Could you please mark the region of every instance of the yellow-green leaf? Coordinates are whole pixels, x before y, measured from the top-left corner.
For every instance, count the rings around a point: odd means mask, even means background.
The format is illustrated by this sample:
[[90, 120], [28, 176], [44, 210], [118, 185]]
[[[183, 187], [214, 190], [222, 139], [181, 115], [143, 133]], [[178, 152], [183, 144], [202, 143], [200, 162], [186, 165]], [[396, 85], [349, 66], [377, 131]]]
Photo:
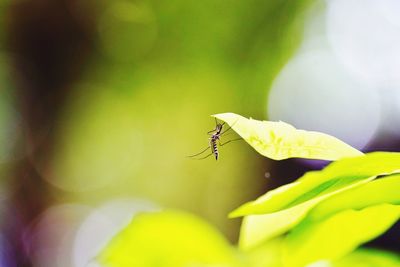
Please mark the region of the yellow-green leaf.
[[365, 208], [361, 210], [345, 210], [321, 221], [312, 221], [304, 220], [288, 235], [284, 244], [284, 262], [286, 267], [302, 267], [314, 262], [325, 260], [334, 260], [342, 257], [355, 249], [360, 245], [380, 235], [393, 225], [397, 221], [400, 216], [400, 205], [382, 204]]
[[358, 249], [341, 259], [335, 262], [329, 266], [336, 267], [396, 267], [400, 266], [400, 255], [386, 251], [379, 250], [373, 249]]
[[373, 178], [361, 180], [357, 183], [349, 185], [342, 189], [326, 194], [320, 196], [292, 207], [275, 212], [261, 215], [251, 215], [245, 216], [241, 228], [239, 241], [239, 245], [241, 249], [247, 250], [275, 237], [285, 233], [301, 222], [307, 215], [310, 210], [320, 202], [329, 197], [337, 193], [348, 190], [351, 188], [355, 188], [372, 180]]
[[371, 179], [375, 176], [392, 174], [400, 171], [400, 153], [386, 152], [374, 152], [361, 157], [343, 159], [332, 163], [321, 171], [313, 171], [307, 173], [294, 183], [282, 186], [265, 194], [254, 201], [248, 202], [232, 212], [229, 217], [235, 217], [249, 215], [270, 213], [289, 208], [321, 196], [325, 195], [358, 183], [358, 182]]
[[146, 213], [140, 214], [134, 217], [131, 223], [114, 237], [98, 257], [98, 260], [102, 266], [111, 267], [153, 266], [162, 267], [210, 266], [227, 267], [239, 266], [234, 250], [218, 231], [202, 220], [193, 215], [181, 212], [173, 211], [163, 211], [165, 212]]
[[283, 267], [282, 256], [282, 247], [284, 239], [282, 238], [278, 238], [263, 244], [263, 245], [249, 251], [246, 251], [246, 253], [243, 253], [246, 259], [245, 267]]
[[313, 131], [298, 130], [289, 124], [282, 122], [263, 121], [248, 119], [233, 113], [214, 114], [213, 116], [225, 122], [229, 125], [248, 143], [258, 152], [262, 155], [272, 159], [279, 160], [290, 158], [302, 158], [328, 160], [336, 160], [347, 157], [361, 156], [363, 153], [340, 140], [327, 134]]
[[273, 238], [283, 234], [299, 223], [304, 217], [312, 204], [306, 203], [301, 205], [274, 213], [269, 214], [245, 216], [242, 222], [239, 240], [239, 247], [243, 250], [247, 251], [265, 243]]
[[320, 220], [343, 210], [350, 209], [361, 209], [366, 207], [383, 203], [387, 203], [396, 205], [400, 205], [400, 174], [395, 174], [369, 182], [358, 187], [355, 187], [337, 194], [320, 202], [317, 206], [310, 211], [307, 218], [310, 220]]
[[[318, 214], [338, 211], [348, 208], [361, 208], [372, 204], [387, 203], [397, 204], [399, 183], [394, 177], [386, 182], [386, 178], [371, 182], [376, 176], [398, 172], [400, 164], [400, 153], [378, 152], [361, 157], [341, 160], [333, 163], [321, 171], [307, 173], [298, 181], [269, 192], [255, 201], [245, 204], [230, 215], [248, 215], [244, 218], [241, 228], [239, 243], [240, 247], [247, 250], [277, 236], [285, 233], [294, 227], [304, 219], [311, 209], [311, 214]], [[319, 203], [326, 203], [321, 209]], [[357, 192], [353, 198], [353, 192]], [[334, 201], [338, 196], [338, 202]], [[380, 194], [387, 191], [387, 194]]]

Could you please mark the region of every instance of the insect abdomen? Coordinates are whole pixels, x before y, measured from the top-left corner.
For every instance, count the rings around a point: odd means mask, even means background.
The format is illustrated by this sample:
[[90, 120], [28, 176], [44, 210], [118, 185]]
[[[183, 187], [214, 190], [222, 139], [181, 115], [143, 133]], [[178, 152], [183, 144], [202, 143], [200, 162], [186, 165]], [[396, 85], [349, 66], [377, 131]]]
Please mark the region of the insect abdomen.
[[219, 155], [217, 146], [216, 139], [212, 139], [211, 141], [211, 145], [212, 151], [215, 156], [216, 160], [218, 159], [218, 155]]

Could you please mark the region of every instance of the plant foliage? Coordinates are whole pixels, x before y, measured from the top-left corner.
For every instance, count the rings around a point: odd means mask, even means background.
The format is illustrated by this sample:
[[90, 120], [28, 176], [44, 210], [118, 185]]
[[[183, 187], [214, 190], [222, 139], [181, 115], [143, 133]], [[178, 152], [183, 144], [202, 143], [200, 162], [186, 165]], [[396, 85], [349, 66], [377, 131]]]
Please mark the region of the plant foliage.
[[244, 216], [238, 248], [233, 247], [214, 229], [199, 218], [182, 212], [166, 211], [136, 215], [128, 226], [115, 236], [98, 256], [98, 260], [102, 265], [112, 267], [139, 266], [186, 266], [212, 266], [288, 267], [319, 266], [343, 267], [392, 266], [400, 266], [400, 260], [398, 255], [387, 252], [358, 248], [363, 244], [377, 237], [389, 229], [400, 217], [400, 167], [400, 153], [380, 152], [370, 153], [365, 155], [336, 138], [322, 133], [298, 130], [286, 123], [251, 120], [232, 113], [214, 115], [218, 119], [223, 120], [257, 151], [264, 156], [278, 160], [294, 157], [329, 160], [337, 160], [320, 171], [309, 172], [294, 182], [271, 191], [253, 201], [243, 205], [231, 213], [230, 217]]
[[328, 160], [335, 160], [346, 157], [350, 157], [362, 155], [361, 152], [336, 138], [327, 134], [311, 131], [298, 130], [289, 124], [282, 122], [263, 121], [248, 119], [233, 113], [224, 113], [213, 116], [223, 121], [228, 124], [248, 143], [258, 152], [262, 155], [272, 159], [279, 160], [290, 158], [302, 158]]

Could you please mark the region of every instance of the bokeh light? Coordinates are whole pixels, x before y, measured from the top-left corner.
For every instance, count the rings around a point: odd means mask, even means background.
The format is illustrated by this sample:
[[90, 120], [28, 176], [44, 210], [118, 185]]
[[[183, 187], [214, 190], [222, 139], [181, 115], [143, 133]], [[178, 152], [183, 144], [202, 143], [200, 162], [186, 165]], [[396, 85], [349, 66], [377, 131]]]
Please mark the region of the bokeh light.
[[[373, 85], [377, 88], [400, 83], [398, 72], [400, 65], [400, 27], [394, 24], [389, 20], [380, 12], [375, 12], [377, 9], [376, 1], [370, 0], [364, 1], [352, 0], [348, 1], [340, 0], [328, 1], [327, 18], [327, 32], [330, 43], [336, 55], [346, 68], [368, 84]], [[386, 6], [390, 6], [394, 10], [400, 11], [399, 6], [393, 3], [386, 2], [386, 4], [382, 3], [379, 5]]]
[[[268, 114], [271, 119], [288, 121], [301, 128], [326, 132], [334, 135], [360, 149], [366, 149], [383, 135], [388, 136], [398, 135], [399, 103], [400, 86], [397, 73], [400, 65], [399, 33], [400, 29], [390, 18], [391, 14], [387, 9], [394, 10], [399, 6], [392, 1], [359, 1], [355, 0], [349, 1], [333, 0], [335, 1], [318, 2], [308, 11], [304, 32], [304, 38], [297, 53], [281, 71], [275, 80], [268, 98]], [[302, 111], [293, 113], [293, 109]]]
[[[228, 219], [227, 214], [245, 201], [253, 199], [269, 189], [294, 179], [316, 166], [293, 160], [275, 162], [260, 156], [244, 142], [234, 142], [220, 148], [220, 159], [192, 160], [186, 157], [197, 153], [209, 145], [208, 132], [216, 126], [211, 114], [232, 112], [257, 119], [282, 120], [302, 129], [321, 131], [335, 136], [367, 152], [381, 147], [400, 152], [400, 35], [399, 2], [395, 0], [267, 1], [184, 1], [121, 0], [115, 1], [24, 0], [20, 1], [0, 1], [0, 181], [1, 221], [4, 227], [0, 229], [0, 265], [9, 266], [71, 267], [96, 266], [91, 260], [112, 235], [128, 222], [137, 212], [161, 208], [185, 210], [197, 214], [215, 226], [233, 243], [237, 243], [240, 221]], [[223, 136], [223, 142], [236, 138], [235, 134]]]
[[[379, 96], [376, 91], [363, 85], [347, 73], [343, 69], [329, 50], [314, 50], [314, 51], [298, 55], [285, 67], [275, 81], [269, 96], [269, 117], [273, 120], [281, 120], [291, 123], [299, 128], [324, 132], [334, 135], [360, 149], [367, 145], [375, 133], [380, 122], [380, 107]], [[293, 109], [300, 111], [293, 113]]]
[[32, 239], [29, 250], [31, 254], [30, 256], [35, 265], [36, 266], [51, 267], [62, 267], [73, 266], [73, 259], [72, 255], [74, 238], [79, 226], [83, 220], [92, 210], [90, 207], [78, 204], [63, 204], [61, 205], [56, 205], [51, 207], [41, 214], [26, 230], [26, 236]]
[[400, 118], [398, 111], [400, 104], [398, 100], [400, 93], [400, 79], [398, 73], [400, 66], [400, 27], [398, 20], [394, 14], [400, 12], [400, 6], [397, 1], [355, 1], [357, 0], [345, 1], [336, 0], [334, 1], [328, 1], [327, 18], [327, 33], [331, 46], [337, 57], [342, 63], [348, 72], [354, 75], [368, 87], [371, 87], [378, 91], [381, 100], [382, 108], [382, 119], [379, 131], [388, 136], [398, 135], [399, 130], [396, 125]]
[[95, 258], [105, 246], [110, 239], [132, 220], [136, 213], [147, 211], [154, 211], [159, 209], [155, 205], [143, 200], [131, 199], [125, 198], [127, 199], [116, 199], [106, 203], [94, 210], [87, 216], [78, 229], [73, 246], [73, 267], [87, 267], [88, 263], [96, 264], [94, 263]]

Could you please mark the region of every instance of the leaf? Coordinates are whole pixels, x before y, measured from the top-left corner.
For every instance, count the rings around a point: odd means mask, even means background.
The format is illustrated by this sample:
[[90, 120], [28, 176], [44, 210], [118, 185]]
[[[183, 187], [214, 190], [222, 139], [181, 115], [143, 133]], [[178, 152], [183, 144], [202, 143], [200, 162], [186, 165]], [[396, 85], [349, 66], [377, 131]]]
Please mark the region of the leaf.
[[263, 245], [249, 251], [243, 254], [246, 258], [246, 264], [243, 266], [250, 267], [283, 267], [282, 256], [282, 250], [283, 238], [278, 238], [263, 244]]
[[316, 207], [312, 209], [308, 215], [308, 220], [320, 220], [343, 210], [350, 209], [361, 209], [370, 206], [382, 203], [387, 203], [396, 205], [400, 205], [400, 196], [399, 192], [400, 188], [400, 175], [397, 174], [378, 179], [354, 188], [339, 193], [334, 196], [321, 201]]
[[287, 237], [283, 249], [283, 253], [284, 265], [290, 267], [300, 267], [318, 261], [339, 259], [356, 248], [360, 245], [380, 235], [393, 225], [397, 221], [400, 216], [400, 206], [388, 204], [381, 204], [358, 210], [346, 210], [338, 213], [322, 221], [310, 221], [306, 219], [301, 222]]
[[341, 259], [333, 263], [331, 267], [392, 267], [396, 267], [400, 266], [400, 255], [393, 253], [388, 252], [374, 249], [358, 249]]
[[361, 157], [351, 158], [341, 160], [332, 163], [320, 171], [312, 171], [305, 174], [297, 181], [270, 191], [256, 200], [247, 203], [232, 212], [229, 216], [234, 217], [249, 215], [270, 213], [289, 208], [329, 193], [333, 193], [364, 180], [370, 180], [375, 176], [392, 174], [400, 171], [400, 153], [384, 152], [374, 152]]
[[360, 185], [366, 183], [373, 178], [370, 178], [348, 186], [341, 190], [320, 196], [308, 201], [295, 206], [272, 213], [260, 215], [250, 215], [245, 217], [241, 226], [239, 242], [239, 247], [244, 250], [247, 250], [275, 237], [285, 233], [301, 222], [307, 215], [310, 210], [321, 201], [329, 197], [334, 194]]
[[[317, 205], [308, 213], [306, 218], [299, 226], [306, 224], [316, 225], [327, 223], [323, 220], [328, 220], [336, 215], [346, 211], [363, 210], [388, 203], [398, 208], [400, 204], [400, 194], [398, 193], [400, 188], [400, 174], [396, 174], [375, 180], [339, 193], [322, 201]], [[389, 226], [384, 229], [380, 232], [377, 232], [375, 236], [368, 237], [368, 231], [374, 231], [374, 227], [379, 227], [379, 224], [383, 222], [378, 219], [371, 217], [370, 221], [366, 220], [364, 225], [361, 218], [358, 223], [363, 225], [363, 227], [369, 228], [366, 235], [364, 237], [366, 242], [383, 232], [393, 223], [399, 218], [399, 216], [390, 223], [390, 214], [387, 218]], [[343, 240], [336, 243], [337, 251], [341, 250], [343, 254], [348, 251], [349, 239], [354, 238], [353, 230], [348, 230], [347, 234], [342, 235]], [[357, 222], [348, 219], [347, 223], [357, 228]], [[336, 232], [332, 227], [330, 234], [334, 236], [341, 234]], [[381, 216], [386, 217], [385, 212], [380, 213], [376, 212], [377, 217]], [[340, 224], [338, 224], [336, 229], [338, 232], [342, 231]], [[373, 264], [365, 266], [391, 266], [389, 265], [376, 265]], [[364, 235], [360, 232], [360, 238]], [[295, 227], [294, 232], [299, 230]], [[336, 221], [331, 224], [336, 224]], [[349, 263], [349, 266], [354, 266]], [[331, 242], [329, 239], [327, 242]]]
[[248, 119], [233, 113], [214, 114], [214, 117], [227, 123], [248, 143], [258, 152], [262, 155], [272, 159], [279, 160], [290, 158], [302, 158], [328, 160], [336, 160], [347, 157], [353, 157], [363, 155], [363, 153], [334, 137], [323, 133], [312, 131], [298, 130], [289, 124], [282, 122], [263, 121]]
[[150, 266], [167, 267], [196, 266], [211, 266], [226, 267], [239, 266], [234, 249], [228, 243], [221, 234], [208, 224], [195, 216], [186, 213], [174, 211], [163, 211], [165, 212], [147, 213], [143, 213], [135, 216], [130, 224], [113, 238], [98, 257], [98, 261], [104, 266], [111, 267]]
[[304, 217], [310, 208], [308, 203], [305, 205], [299, 205], [295, 207], [270, 214], [258, 215], [252, 215], [244, 217], [241, 227], [239, 242], [239, 247], [243, 250], [248, 251], [255, 248], [259, 245], [266, 243], [273, 238], [283, 234], [288, 231], [300, 222]]
[[[246, 215], [242, 223], [239, 241], [239, 246], [243, 249], [247, 250], [277, 236], [285, 233], [294, 227], [304, 219], [313, 208], [321, 213], [325, 211], [338, 209], [338, 211], [348, 208], [364, 207], [368, 204], [391, 203], [396, 204], [398, 185], [398, 180], [382, 181], [389, 178], [380, 179], [370, 183], [376, 176], [397, 172], [400, 165], [400, 153], [380, 152], [375, 152], [359, 158], [344, 159], [333, 163], [321, 171], [309, 172], [296, 182], [281, 187], [269, 192], [255, 201], [246, 204], [231, 213], [231, 216]], [[342, 199], [336, 204], [335, 197], [344, 195], [342, 209], [338, 205]], [[357, 206], [344, 205], [348, 203], [355, 205], [360, 202], [365, 204]], [[319, 208], [320, 203], [326, 203], [326, 208]], [[388, 194], [378, 194], [383, 191], [388, 190]], [[352, 197], [352, 191], [359, 192]], [[362, 192], [356, 189], [365, 187]]]

